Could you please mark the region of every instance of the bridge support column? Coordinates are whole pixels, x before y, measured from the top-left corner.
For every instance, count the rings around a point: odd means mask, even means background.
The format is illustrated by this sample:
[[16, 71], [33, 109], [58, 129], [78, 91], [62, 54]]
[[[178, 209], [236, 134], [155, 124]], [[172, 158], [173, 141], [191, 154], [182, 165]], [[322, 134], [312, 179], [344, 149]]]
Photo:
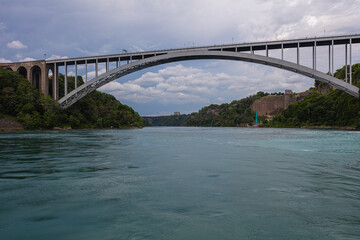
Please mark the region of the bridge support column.
[[67, 90], [68, 86], [66, 85], [68, 85], [67, 78], [67, 65], [65, 61], [64, 66], [65, 70], [63, 71], [65, 71], [64, 78], [64, 83], [65, 81], [64, 86], [64, 96], [67, 95]]
[[269, 56], [268, 51], [268, 45], [266, 45], [266, 57], [268, 57]]
[[31, 67], [26, 67], [27, 75], [27, 79], [32, 86], [32, 80]]
[[98, 77], [98, 59], [96, 59], [95, 66], [95, 76]]
[[87, 82], [87, 60], [85, 60], [85, 82]]
[[43, 69], [44, 67], [44, 73], [42, 77], [41, 91], [42, 91], [45, 96], [49, 96], [49, 71], [51, 68], [51, 66], [46, 64], [45, 62]]
[[56, 63], [54, 63], [53, 80], [53, 97], [55, 100], [59, 100], [59, 89], [58, 72], [59, 72], [58, 67]]
[[332, 76], [334, 76], [334, 40], [332, 40]]
[[284, 55], [283, 42], [281, 45], [281, 60], [285, 59], [284, 58]]
[[316, 70], [316, 50], [317, 44], [315, 40], [313, 50], [313, 69]]
[[349, 48], [350, 52], [349, 51], [350, 55], [350, 72], [349, 70], [350, 74], [350, 84], [352, 84], [352, 40], [350, 37], [350, 50]]
[[331, 72], [331, 47], [329, 44], [329, 72], [328, 70], [330, 76], [331, 74], [332, 76]]
[[299, 59], [300, 55], [299, 48], [299, 41], [297, 44], [297, 63], [298, 65], [300, 60]]
[[345, 44], [345, 82], [348, 82], [348, 66], [347, 62], [348, 58], [347, 53], [347, 47], [348, 49], [347, 44]]
[[77, 63], [75, 60], [75, 90], [77, 87]]

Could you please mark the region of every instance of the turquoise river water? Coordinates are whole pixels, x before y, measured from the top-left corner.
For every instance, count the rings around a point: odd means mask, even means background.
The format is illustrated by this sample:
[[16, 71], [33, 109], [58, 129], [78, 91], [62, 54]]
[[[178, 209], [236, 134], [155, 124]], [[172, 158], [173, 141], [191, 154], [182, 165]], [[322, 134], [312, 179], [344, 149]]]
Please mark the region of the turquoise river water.
[[0, 133], [0, 240], [25, 239], [87, 239], [197, 239], [287, 239], [360, 239], [360, 132], [344, 131], [290, 129], [153, 127], [133, 130], [97, 130], [41, 131]]

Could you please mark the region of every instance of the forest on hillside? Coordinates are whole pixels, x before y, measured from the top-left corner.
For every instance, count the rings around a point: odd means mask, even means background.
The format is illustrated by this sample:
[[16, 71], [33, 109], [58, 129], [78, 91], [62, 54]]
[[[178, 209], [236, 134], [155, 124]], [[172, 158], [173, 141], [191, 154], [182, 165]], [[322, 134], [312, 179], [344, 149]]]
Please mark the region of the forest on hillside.
[[[18, 122], [26, 129], [51, 129], [55, 127], [66, 128], [118, 128], [141, 127], [143, 126], [142, 118], [130, 107], [122, 104], [111, 95], [97, 91], [91, 93], [66, 110], [61, 110], [57, 102], [50, 97], [42, 94], [25, 79], [16, 72], [0, 68], [0, 118], [9, 118]], [[75, 83], [75, 77], [68, 76], [68, 91], [73, 90]], [[60, 91], [64, 91], [64, 76], [60, 74], [59, 79]], [[78, 85], [83, 83], [81, 76], [78, 76]]]

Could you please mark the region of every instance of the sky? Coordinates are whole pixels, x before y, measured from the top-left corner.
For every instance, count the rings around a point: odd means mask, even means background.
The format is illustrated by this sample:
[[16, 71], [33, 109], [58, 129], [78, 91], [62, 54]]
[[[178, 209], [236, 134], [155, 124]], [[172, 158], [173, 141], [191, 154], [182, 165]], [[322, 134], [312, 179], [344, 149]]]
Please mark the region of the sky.
[[[359, 23], [360, 19], [360, 0], [254, 0], [250, 1], [238, 0], [130, 0], [68, 0], [51, 1], [39, 0], [1, 0], [0, 15], [0, 62], [12, 62], [87, 56], [120, 53], [125, 49], [129, 52], [156, 50], [208, 45], [277, 40], [297, 38], [360, 33]], [[99, 90], [113, 95], [123, 103], [132, 107], [141, 115], [166, 115], [175, 112], [188, 113], [195, 112], [207, 105], [229, 102], [254, 94], [258, 91], [277, 92], [290, 89], [296, 92], [303, 91], [314, 85], [312, 79], [287, 71], [252, 63], [218, 60], [198, 60], [173, 63], [150, 68], [134, 73], [105, 85]], [[319, 71], [327, 71], [327, 47], [317, 49]], [[343, 46], [335, 47], [335, 68], [343, 66], [345, 61]], [[311, 67], [311, 49], [302, 49], [300, 63]], [[360, 47], [358, 43], [353, 49], [353, 62], [360, 62]], [[287, 50], [285, 54], [285, 60], [296, 62], [295, 50]], [[272, 50], [269, 55], [277, 58], [280, 54], [278, 50]], [[104, 66], [100, 65], [100, 71], [104, 72]], [[84, 74], [84, 70], [79, 69], [79, 74]]]

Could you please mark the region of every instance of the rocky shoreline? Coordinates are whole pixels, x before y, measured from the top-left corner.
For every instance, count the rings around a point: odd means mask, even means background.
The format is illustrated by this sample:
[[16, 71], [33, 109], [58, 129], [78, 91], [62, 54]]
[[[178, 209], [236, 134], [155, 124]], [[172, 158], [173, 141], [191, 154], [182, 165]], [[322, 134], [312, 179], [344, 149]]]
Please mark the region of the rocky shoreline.
[[24, 130], [23, 126], [19, 123], [16, 121], [9, 118], [4, 118], [0, 119], [0, 130], [3, 131], [15, 131]]

